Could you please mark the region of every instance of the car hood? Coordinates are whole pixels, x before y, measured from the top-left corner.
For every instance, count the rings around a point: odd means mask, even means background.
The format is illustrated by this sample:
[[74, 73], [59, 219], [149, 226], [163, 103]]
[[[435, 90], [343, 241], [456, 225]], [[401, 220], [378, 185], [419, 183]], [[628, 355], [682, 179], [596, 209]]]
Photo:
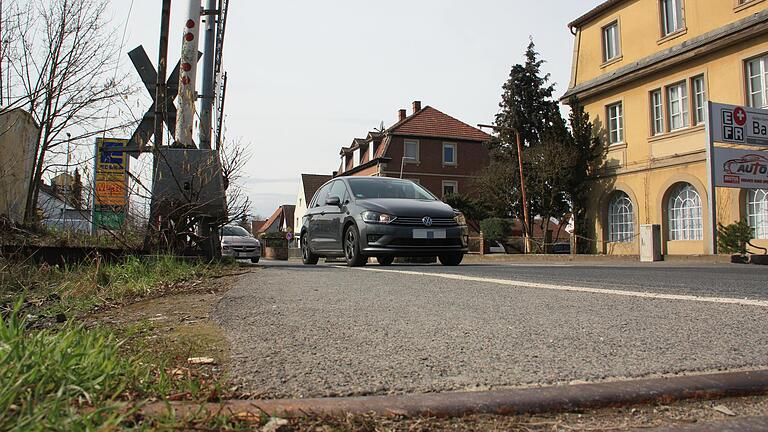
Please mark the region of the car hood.
[[258, 240], [252, 237], [236, 236], [222, 236], [221, 241], [229, 245], [242, 246], [255, 246], [259, 244]]
[[400, 217], [425, 217], [423, 216], [451, 218], [455, 215], [454, 210], [450, 206], [443, 202], [438, 200], [431, 201], [425, 200], [403, 199], [392, 199], [379, 198], [375, 199], [359, 200], [355, 204], [365, 209], [388, 214]]

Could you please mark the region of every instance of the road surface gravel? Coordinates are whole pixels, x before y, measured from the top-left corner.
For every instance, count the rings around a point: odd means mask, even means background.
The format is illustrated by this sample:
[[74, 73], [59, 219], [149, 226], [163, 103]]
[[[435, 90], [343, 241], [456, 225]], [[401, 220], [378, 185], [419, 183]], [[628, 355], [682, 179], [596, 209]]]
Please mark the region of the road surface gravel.
[[[473, 390], [587, 380], [596, 380], [762, 366], [768, 365], [768, 307], [654, 299], [513, 287], [484, 282], [450, 280], [433, 277], [374, 272], [327, 265], [267, 265], [243, 276], [215, 307], [213, 317], [224, 327], [232, 347], [231, 366], [234, 376], [243, 379], [260, 397], [312, 397]], [[713, 296], [723, 296], [717, 268], [701, 268], [692, 288], [664, 287], [666, 291], [706, 293], [706, 280], [713, 286]], [[575, 284], [579, 282], [551, 267], [526, 267], [526, 277], [542, 282]], [[461, 266], [450, 272], [513, 279], [521, 270], [510, 265], [506, 273], [498, 267]], [[656, 271], [632, 269], [632, 277], [646, 285], [663, 278], [655, 271], [665, 272], [674, 278], [675, 268], [666, 267]], [[600, 281], [601, 286], [622, 290], [621, 271]], [[439, 266], [392, 266], [392, 270], [447, 271]], [[761, 297], [752, 291], [737, 297]], [[597, 271], [584, 268], [585, 275]]]

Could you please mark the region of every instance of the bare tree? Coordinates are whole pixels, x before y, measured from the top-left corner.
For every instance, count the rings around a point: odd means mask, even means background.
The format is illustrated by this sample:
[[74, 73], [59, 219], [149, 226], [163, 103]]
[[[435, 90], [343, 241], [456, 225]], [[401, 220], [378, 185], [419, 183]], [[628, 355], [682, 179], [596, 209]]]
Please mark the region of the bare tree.
[[24, 219], [27, 224], [34, 221], [40, 181], [58, 147], [68, 142], [79, 141], [122, 129], [135, 121], [132, 117], [120, 118], [121, 106], [125, 105], [124, 99], [134, 90], [121, 78], [115, 79], [119, 55], [115, 30], [110, 31], [106, 17], [107, 0], [22, 0], [21, 5], [15, 4], [20, 12], [14, 16], [13, 28], [18, 32], [16, 40], [11, 40], [8, 55], [13, 56], [10, 65], [12, 78], [4, 84], [10, 87], [12, 97], [7, 106], [20, 106], [31, 112], [40, 127], [34, 152], [33, 172], [28, 186]]

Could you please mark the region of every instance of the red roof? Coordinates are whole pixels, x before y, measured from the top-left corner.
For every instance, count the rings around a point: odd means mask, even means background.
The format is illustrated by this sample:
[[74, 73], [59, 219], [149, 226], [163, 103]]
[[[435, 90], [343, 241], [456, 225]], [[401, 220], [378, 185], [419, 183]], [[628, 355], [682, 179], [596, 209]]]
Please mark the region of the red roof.
[[394, 134], [414, 136], [435, 137], [474, 141], [487, 141], [491, 139], [491, 136], [480, 130], [456, 119], [430, 106], [426, 107], [389, 128], [388, 132]]

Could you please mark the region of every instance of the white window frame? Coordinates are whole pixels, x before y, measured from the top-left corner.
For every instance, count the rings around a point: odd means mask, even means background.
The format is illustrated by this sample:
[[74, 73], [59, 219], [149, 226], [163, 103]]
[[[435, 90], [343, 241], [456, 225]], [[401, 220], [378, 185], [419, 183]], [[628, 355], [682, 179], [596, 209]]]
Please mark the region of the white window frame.
[[[747, 105], [754, 108], [768, 108], [768, 54], [763, 56], [747, 60], [745, 66], [745, 76], [747, 87]], [[756, 96], [760, 96], [760, 103], [756, 103]], [[754, 87], [759, 86], [759, 88]]]
[[608, 210], [608, 242], [625, 243], [633, 241], [635, 236], [634, 211], [633, 204], [629, 196], [624, 192], [618, 190], [614, 195], [609, 203]]
[[[661, 22], [662, 38], [683, 30], [685, 27], [683, 0], [660, 0]], [[668, 15], [671, 10], [672, 15], [670, 18]]]
[[706, 96], [706, 86], [704, 78], [704, 74], [691, 78], [691, 84], [693, 108], [693, 126], [701, 125], [705, 123], [705, 106], [707, 101]]
[[619, 32], [619, 23], [617, 19], [602, 28], [603, 60], [604, 64], [621, 56], [621, 46]]
[[668, 204], [668, 212], [669, 236], [670, 240], [703, 240], [703, 215], [700, 195], [692, 185], [687, 183], [682, 183], [675, 187], [669, 197]]
[[[688, 89], [686, 80], [678, 83], [670, 85], [666, 87], [668, 122], [668, 130], [672, 132], [686, 128], [690, 125]], [[676, 126], [676, 119], [680, 122]], [[677, 89], [677, 94], [673, 94]]]
[[443, 197], [444, 199], [447, 195], [445, 192], [445, 187], [448, 186], [452, 186], [453, 188], [453, 194], [457, 194], [458, 192], [458, 183], [457, 181], [449, 180], [443, 180], [441, 186], [442, 199]]
[[651, 115], [652, 127], [651, 131], [653, 136], [663, 135], [665, 131], [665, 126], [663, 97], [661, 89], [656, 89], [650, 92]]
[[[452, 166], [457, 165], [457, 149], [458, 147], [456, 143], [448, 142], [443, 142], [442, 147], [442, 152], [441, 156], [443, 165], [448, 165]], [[445, 152], [446, 148], [453, 148], [453, 161], [446, 161]]]
[[768, 239], [768, 189], [751, 189], [747, 191], [746, 207], [746, 212], [748, 224], [753, 231], [753, 237], [756, 239]]
[[407, 149], [409, 145], [415, 145], [416, 151], [416, 156], [413, 160], [405, 159], [405, 163], [420, 163], [420, 144], [419, 140], [414, 140], [406, 139], [403, 143], [403, 157], [410, 157], [408, 154]]
[[[606, 110], [608, 121], [608, 132], [609, 144], [613, 145], [616, 144], [622, 144], [624, 141], [624, 132], [623, 109], [623, 102], [618, 102], [613, 104], [606, 106]], [[615, 120], [616, 125], [615, 130], [613, 124]]]

